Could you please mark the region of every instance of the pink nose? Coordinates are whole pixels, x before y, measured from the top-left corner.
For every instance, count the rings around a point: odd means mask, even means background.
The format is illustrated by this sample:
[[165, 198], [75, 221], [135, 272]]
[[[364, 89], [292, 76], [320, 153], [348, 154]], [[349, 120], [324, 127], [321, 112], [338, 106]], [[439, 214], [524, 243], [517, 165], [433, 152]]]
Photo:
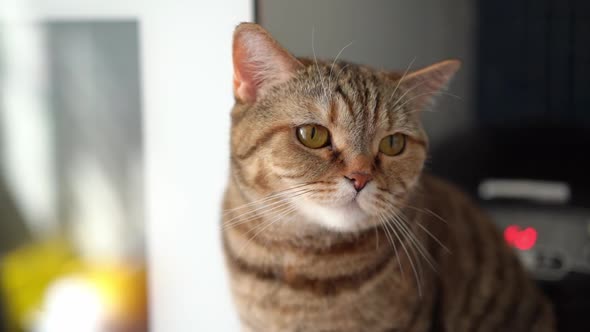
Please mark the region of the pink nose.
[[372, 180], [372, 178], [371, 174], [363, 172], [354, 172], [350, 174], [345, 176], [345, 178], [346, 178], [352, 182], [357, 192], [361, 191], [365, 186], [368, 182]]

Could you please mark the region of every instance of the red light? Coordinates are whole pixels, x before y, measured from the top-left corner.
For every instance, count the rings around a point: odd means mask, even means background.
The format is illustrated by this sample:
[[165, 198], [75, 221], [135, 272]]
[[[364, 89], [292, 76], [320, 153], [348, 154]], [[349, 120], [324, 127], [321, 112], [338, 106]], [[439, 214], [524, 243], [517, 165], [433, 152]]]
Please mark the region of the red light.
[[511, 246], [521, 250], [528, 250], [532, 248], [535, 244], [537, 239], [537, 232], [534, 228], [530, 227], [523, 229], [517, 225], [510, 225], [505, 229], [504, 233], [504, 237], [507, 243]]

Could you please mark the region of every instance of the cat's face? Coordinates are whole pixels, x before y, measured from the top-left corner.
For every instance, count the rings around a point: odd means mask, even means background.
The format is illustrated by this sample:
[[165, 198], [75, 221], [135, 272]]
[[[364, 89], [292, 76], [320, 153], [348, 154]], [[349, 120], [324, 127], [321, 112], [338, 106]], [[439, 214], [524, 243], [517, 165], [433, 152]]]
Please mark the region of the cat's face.
[[234, 89], [237, 101], [232, 114], [232, 175], [243, 192], [253, 201], [274, 195], [274, 199], [291, 202], [288, 206], [278, 203], [283, 214], [297, 213], [309, 221], [333, 230], [348, 231], [363, 229], [379, 224], [382, 217], [392, 215], [396, 206], [401, 206], [415, 186], [422, 170], [427, 151], [426, 137], [420, 124], [418, 111], [427, 104], [431, 96], [447, 81], [459, 65], [455, 62], [445, 62], [415, 73], [408, 74], [400, 81], [402, 75], [375, 71], [365, 67], [342, 63], [326, 63], [294, 58], [276, 44], [264, 30], [254, 24], [244, 24], [237, 28], [234, 43]]

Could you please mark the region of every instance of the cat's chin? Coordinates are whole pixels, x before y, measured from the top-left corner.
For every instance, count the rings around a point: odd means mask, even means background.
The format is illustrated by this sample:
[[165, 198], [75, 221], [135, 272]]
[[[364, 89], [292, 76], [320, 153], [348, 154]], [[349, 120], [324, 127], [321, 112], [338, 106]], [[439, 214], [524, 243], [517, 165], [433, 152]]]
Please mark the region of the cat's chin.
[[325, 206], [309, 202], [304, 203], [299, 205], [299, 212], [306, 217], [309, 221], [319, 225], [330, 230], [341, 232], [355, 232], [375, 226], [369, 221], [373, 219], [361, 208], [356, 200], [354, 200], [341, 206]]

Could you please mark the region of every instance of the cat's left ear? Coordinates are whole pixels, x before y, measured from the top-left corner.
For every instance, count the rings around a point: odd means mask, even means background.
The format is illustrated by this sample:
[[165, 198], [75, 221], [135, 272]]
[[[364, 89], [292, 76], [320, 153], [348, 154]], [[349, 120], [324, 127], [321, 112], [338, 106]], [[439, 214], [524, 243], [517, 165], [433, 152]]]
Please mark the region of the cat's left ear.
[[253, 103], [271, 87], [289, 80], [302, 65], [299, 61], [273, 39], [268, 32], [258, 25], [254, 23], [241, 23], [234, 32], [233, 49], [234, 81], [234, 94], [237, 99], [246, 103]]
[[406, 95], [407, 100], [411, 100], [413, 109], [421, 110], [431, 104], [435, 96], [446, 88], [451, 79], [460, 67], [461, 63], [457, 60], [446, 60], [408, 74], [402, 78], [399, 84], [401, 93]]

